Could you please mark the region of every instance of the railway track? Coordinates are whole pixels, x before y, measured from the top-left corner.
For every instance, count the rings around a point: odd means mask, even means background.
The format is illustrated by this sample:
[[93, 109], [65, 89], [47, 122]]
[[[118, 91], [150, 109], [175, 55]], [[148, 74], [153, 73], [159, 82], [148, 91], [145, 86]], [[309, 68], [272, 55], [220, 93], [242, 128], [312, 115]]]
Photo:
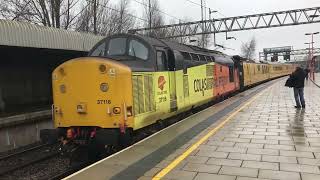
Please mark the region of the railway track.
[[69, 159], [60, 155], [59, 149], [59, 144], [41, 144], [30, 148], [26, 149], [0, 157], [0, 180], [7, 180], [42, 179], [49, 179], [51, 180], [60, 179], [77, 171], [90, 164], [89, 162], [84, 162], [76, 164], [70, 165]]
[[76, 172], [81, 169], [91, 164], [92, 163], [84, 162], [86, 163], [82, 163], [77, 165], [72, 166], [65, 170], [55, 174], [51, 176], [47, 176], [49, 177], [45, 179], [52, 180], [59, 180], [71, 174]]
[[53, 157], [58, 155], [60, 153], [57, 151], [55, 151], [57, 144], [52, 144], [54, 145], [48, 144], [43, 144], [18, 152], [7, 155], [0, 158], [0, 176], [2, 176], [17, 170], [31, 165], [36, 163]]
[[20, 154], [22, 154], [26, 152], [34, 150], [47, 146], [49, 144], [32, 144], [31, 147], [24, 148], [16, 151], [14, 152], [9, 152], [0, 156], [0, 161], [2, 161], [14, 156], [16, 156]]

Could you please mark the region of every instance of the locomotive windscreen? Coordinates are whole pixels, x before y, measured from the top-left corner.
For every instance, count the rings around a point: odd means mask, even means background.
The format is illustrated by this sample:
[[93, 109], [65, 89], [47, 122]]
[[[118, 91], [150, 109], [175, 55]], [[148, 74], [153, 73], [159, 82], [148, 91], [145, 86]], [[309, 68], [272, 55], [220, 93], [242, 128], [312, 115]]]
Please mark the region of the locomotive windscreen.
[[[89, 55], [89, 56], [108, 57], [123, 57], [121, 58], [115, 58], [118, 60], [128, 60], [130, 59], [124, 57], [129, 57], [133, 57], [132, 61], [133, 60], [147, 60], [149, 56], [149, 49], [142, 43], [137, 40], [133, 39], [129, 39], [129, 43], [127, 38], [121, 37], [115, 37], [117, 38], [112, 38], [108, 40], [105, 40], [93, 49]], [[127, 43], [129, 47], [128, 49], [127, 47]]]

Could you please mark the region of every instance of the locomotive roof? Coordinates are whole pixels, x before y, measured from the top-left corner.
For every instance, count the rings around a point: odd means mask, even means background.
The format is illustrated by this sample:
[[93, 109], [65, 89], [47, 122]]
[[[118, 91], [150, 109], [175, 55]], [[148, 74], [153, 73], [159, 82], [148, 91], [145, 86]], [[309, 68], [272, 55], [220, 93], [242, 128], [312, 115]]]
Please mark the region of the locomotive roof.
[[123, 34], [118, 34], [106, 37], [105, 39], [117, 37], [130, 37], [137, 38], [144, 41], [150, 45], [151, 46], [165, 47], [169, 47], [170, 49], [175, 50], [182, 52], [186, 52], [196, 54], [204, 55], [208, 56], [212, 56], [215, 58], [215, 62], [223, 64], [229, 64], [231, 65], [235, 63], [232, 59], [232, 57], [222, 53], [222, 52], [207, 49], [189, 45], [184, 44], [168, 40], [158, 39], [153, 37], [136, 34], [121, 33]]
[[225, 64], [232, 64], [234, 63], [232, 59], [232, 57], [222, 53], [222, 52], [212, 50], [189, 45], [183, 44], [177, 42], [166, 40], [162, 40], [151, 37], [140, 35], [134, 35], [146, 41], [151, 45], [156, 46], [163, 46], [171, 48], [173, 50], [174, 50], [191, 53], [200, 54], [208, 56], [214, 56], [215, 60], [215, 62]]

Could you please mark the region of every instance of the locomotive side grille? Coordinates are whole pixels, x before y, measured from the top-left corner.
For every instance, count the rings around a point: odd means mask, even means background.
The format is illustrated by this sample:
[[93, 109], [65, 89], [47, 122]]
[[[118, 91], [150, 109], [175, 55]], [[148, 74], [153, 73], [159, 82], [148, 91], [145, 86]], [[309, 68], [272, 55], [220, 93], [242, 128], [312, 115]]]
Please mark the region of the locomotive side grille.
[[207, 83], [208, 89], [212, 89], [215, 85], [213, 75], [214, 77], [215, 70], [214, 65], [206, 65], [206, 69]]
[[134, 110], [134, 114], [139, 114], [139, 96], [138, 92], [139, 92], [138, 80], [138, 76], [133, 76], [132, 80], [133, 84], [133, 102]]
[[152, 75], [133, 75], [133, 91], [134, 111], [135, 115], [147, 112], [154, 111], [155, 109], [154, 98], [153, 83], [153, 79]]
[[208, 78], [207, 79], [207, 89], [213, 89], [214, 85], [215, 86], [214, 82], [214, 78], [210, 78], [212, 77]]
[[145, 99], [144, 97], [145, 105], [145, 111], [147, 112], [151, 110], [150, 105], [150, 85], [149, 76], [144, 76], [144, 91]]
[[139, 76], [138, 77], [138, 95], [139, 99], [138, 97], [139, 110], [139, 114], [144, 112], [145, 107], [144, 106], [143, 95], [144, 97], [143, 86], [143, 76], [141, 75]]
[[209, 77], [213, 76], [214, 72], [214, 65], [206, 65], [206, 76], [208, 77], [209, 75]]
[[155, 111], [155, 105], [154, 96], [153, 83], [153, 79], [152, 75], [149, 75], [148, 77], [149, 85], [148, 89], [150, 93], [150, 97], [149, 95], [150, 101], [150, 111]]
[[184, 93], [184, 97], [189, 97], [189, 86], [188, 79], [188, 75], [184, 75], [183, 78]]
[[145, 75], [144, 78], [144, 88], [145, 98], [144, 96], [145, 102], [145, 112], [153, 111], [155, 110], [154, 99], [153, 83], [153, 79], [152, 75]]

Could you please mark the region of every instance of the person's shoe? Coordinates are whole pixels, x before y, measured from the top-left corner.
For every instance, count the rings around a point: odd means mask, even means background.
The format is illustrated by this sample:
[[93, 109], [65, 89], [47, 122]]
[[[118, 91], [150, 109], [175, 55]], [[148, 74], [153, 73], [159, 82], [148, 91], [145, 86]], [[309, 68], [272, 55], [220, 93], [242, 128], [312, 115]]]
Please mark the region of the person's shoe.
[[293, 106], [298, 109], [299, 108], [301, 108], [301, 106]]

